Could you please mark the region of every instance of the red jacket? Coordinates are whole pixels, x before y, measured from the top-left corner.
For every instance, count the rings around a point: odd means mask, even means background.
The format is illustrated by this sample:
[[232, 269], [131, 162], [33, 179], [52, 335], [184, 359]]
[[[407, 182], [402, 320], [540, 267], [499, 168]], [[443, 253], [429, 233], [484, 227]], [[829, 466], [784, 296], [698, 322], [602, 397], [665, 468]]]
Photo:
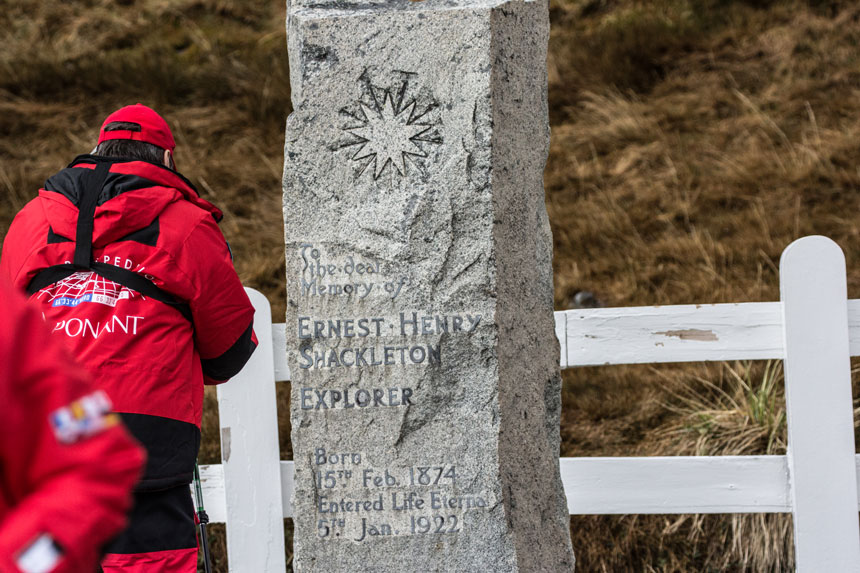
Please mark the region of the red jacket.
[[[134, 436], [146, 446], [150, 459], [140, 489], [156, 489], [190, 482], [199, 445], [204, 383], [219, 383], [238, 373], [257, 345], [252, 330], [253, 308], [233, 267], [230, 251], [217, 224], [222, 212], [199, 197], [191, 184], [175, 171], [149, 162], [81, 155], [66, 169], [49, 178], [39, 195], [16, 216], [4, 241], [0, 271], [22, 289], [30, 289], [55, 337], [64, 341], [74, 357], [91, 373], [98, 386], [106, 391]], [[103, 277], [107, 270], [126, 273], [143, 284], [130, 287]], [[169, 305], [142, 288], [155, 285], [160, 293], [175, 299]], [[57, 277], [41, 271], [61, 265]]]
[[0, 571], [7, 573], [36, 569], [24, 565], [39, 562], [48, 566], [55, 559], [59, 563], [49, 570], [53, 573], [94, 571], [103, 544], [125, 525], [125, 513], [131, 502], [130, 492], [143, 464], [143, 453], [122, 428], [115, 415], [104, 413], [110, 406], [101, 393], [94, 394], [89, 382], [48, 334], [37, 310], [28, 305], [5, 281], [0, 281], [0, 364], [4, 365], [0, 371]]

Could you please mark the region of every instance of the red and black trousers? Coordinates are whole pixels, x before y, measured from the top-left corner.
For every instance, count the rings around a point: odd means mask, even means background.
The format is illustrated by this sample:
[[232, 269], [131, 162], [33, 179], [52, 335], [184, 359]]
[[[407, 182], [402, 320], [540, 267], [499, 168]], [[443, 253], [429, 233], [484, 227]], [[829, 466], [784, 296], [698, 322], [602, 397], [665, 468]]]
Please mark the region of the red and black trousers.
[[107, 546], [102, 566], [105, 573], [196, 573], [198, 547], [196, 533], [195, 512], [189, 487], [200, 442], [200, 430], [195, 425], [164, 417], [138, 414], [120, 413], [129, 432], [146, 448], [148, 457], [145, 471], [135, 490], [133, 508], [130, 514], [128, 527]]
[[102, 565], [104, 573], [196, 573], [198, 550], [194, 509], [190, 489], [187, 484], [157, 491], [142, 491], [134, 494], [134, 503], [128, 527], [108, 545]]

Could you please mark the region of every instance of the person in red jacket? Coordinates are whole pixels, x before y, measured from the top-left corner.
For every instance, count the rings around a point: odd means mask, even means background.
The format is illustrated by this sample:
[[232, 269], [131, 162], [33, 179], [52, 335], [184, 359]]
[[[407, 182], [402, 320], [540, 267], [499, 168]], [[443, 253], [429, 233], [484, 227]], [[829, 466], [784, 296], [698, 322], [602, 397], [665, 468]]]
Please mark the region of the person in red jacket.
[[104, 543], [125, 525], [125, 513], [131, 504], [131, 490], [143, 466], [143, 453], [110, 412], [110, 403], [103, 391], [95, 391], [82, 371], [73, 365], [56, 341], [51, 339], [38, 312], [4, 281], [0, 281], [0, 363], [3, 367], [0, 371], [0, 570], [4, 573], [74, 573], [95, 571]]
[[188, 492], [199, 447], [204, 385], [221, 383], [239, 372], [257, 345], [252, 326], [254, 310], [233, 267], [231, 253], [218, 225], [223, 213], [199, 196], [192, 184], [174, 169], [174, 139], [165, 120], [150, 108], [139, 104], [117, 110], [104, 121], [94, 153], [78, 157], [65, 169], [49, 178], [39, 193], [15, 218], [3, 243], [0, 271], [28, 293], [41, 309], [50, 328], [105, 391], [133, 435], [147, 448], [148, 460], [144, 476], [136, 488], [135, 505], [128, 530], [110, 546], [103, 564], [105, 571], [151, 571], [174, 572], [195, 571], [197, 547], [191, 499]]

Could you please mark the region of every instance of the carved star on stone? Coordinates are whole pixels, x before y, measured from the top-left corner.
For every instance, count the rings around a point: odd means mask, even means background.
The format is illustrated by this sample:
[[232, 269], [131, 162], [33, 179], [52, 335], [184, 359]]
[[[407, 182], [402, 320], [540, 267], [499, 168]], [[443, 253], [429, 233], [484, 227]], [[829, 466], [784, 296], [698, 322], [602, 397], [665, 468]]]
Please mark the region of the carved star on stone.
[[352, 160], [365, 163], [358, 175], [372, 166], [371, 172], [374, 179], [379, 179], [389, 166], [401, 176], [406, 174], [407, 159], [428, 157], [426, 153], [417, 142], [440, 143], [425, 137], [433, 126], [420, 120], [425, 116], [426, 112], [416, 116], [416, 101], [411, 101], [398, 110], [390, 90], [385, 90], [382, 103], [370, 106], [362, 102], [359, 103], [360, 116], [354, 116], [362, 125], [342, 128], [358, 139], [349, 145], [360, 145], [352, 156]]

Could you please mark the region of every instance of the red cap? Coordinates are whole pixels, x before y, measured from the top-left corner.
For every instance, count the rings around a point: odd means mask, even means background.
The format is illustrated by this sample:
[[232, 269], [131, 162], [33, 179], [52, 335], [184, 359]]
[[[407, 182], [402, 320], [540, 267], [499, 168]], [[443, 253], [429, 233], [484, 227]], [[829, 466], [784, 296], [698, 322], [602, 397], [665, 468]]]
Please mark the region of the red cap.
[[[167, 122], [151, 108], [139, 103], [124, 107], [116, 111], [107, 117], [102, 126], [98, 140], [99, 144], [108, 140], [134, 140], [149, 143], [173, 152], [175, 148], [175, 142]], [[140, 130], [133, 130], [105, 131], [105, 127], [114, 122], [128, 122], [140, 125]]]

